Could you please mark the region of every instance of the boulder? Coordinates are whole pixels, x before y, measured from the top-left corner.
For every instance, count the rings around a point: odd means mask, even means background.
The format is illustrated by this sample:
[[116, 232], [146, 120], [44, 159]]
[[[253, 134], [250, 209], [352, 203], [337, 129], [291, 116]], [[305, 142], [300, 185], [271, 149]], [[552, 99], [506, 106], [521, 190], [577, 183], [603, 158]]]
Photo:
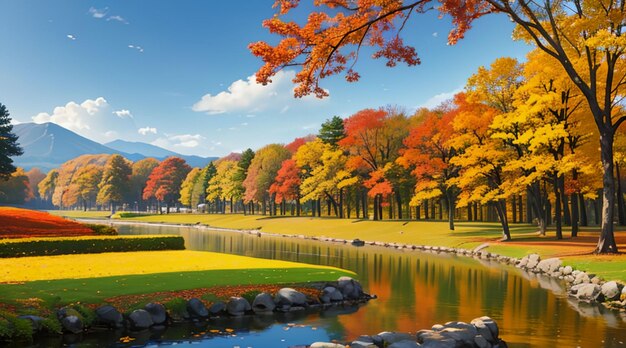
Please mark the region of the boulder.
[[485, 339], [482, 335], [476, 335], [474, 339], [474, 346], [478, 348], [492, 348], [492, 344]]
[[80, 319], [82, 319], [82, 315], [79, 312], [74, 309], [70, 307], [64, 307], [57, 310], [56, 314], [59, 321], [63, 319], [68, 316], [75, 316], [79, 318]]
[[360, 284], [356, 281], [350, 277], [345, 276], [339, 278], [337, 283], [337, 287], [345, 299], [356, 299], [360, 298], [363, 294], [362, 288]]
[[290, 307], [293, 306], [306, 306], [306, 296], [303, 294], [291, 288], [281, 288], [277, 293], [274, 300], [275, 304], [279, 306], [284, 306], [286, 305]]
[[391, 348], [419, 348], [420, 346], [416, 341], [412, 340], [405, 340], [397, 342], [396, 342], [386, 347]]
[[327, 296], [330, 302], [334, 302], [343, 301], [344, 297], [341, 291], [334, 287], [330, 286], [323, 288], [323, 291], [322, 296]]
[[18, 317], [19, 319], [28, 320], [31, 324], [33, 332], [37, 332], [41, 330], [42, 326], [43, 318], [38, 316], [32, 315], [22, 315]]
[[247, 311], [251, 310], [251, 307], [249, 303], [245, 298], [241, 297], [231, 297], [226, 306], [227, 313], [233, 316], [241, 316]]
[[190, 316], [195, 317], [208, 317], [209, 314], [207, 309], [203, 302], [196, 298], [193, 298], [189, 300], [188, 299], [186, 307], [188, 312]]
[[578, 299], [589, 300], [595, 300], [598, 294], [600, 294], [601, 288], [599, 285], [589, 283], [585, 283], [578, 287], [577, 286], [577, 291], [575, 295]]
[[499, 329], [496, 322], [488, 316], [484, 316], [482, 317], [476, 318], [471, 321], [471, 324], [476, 327], [477, 331], [481, 335], [490, 342], [497, 345], [499, 333]]
[[588, 275], [584, 272], [579, 272], [581, 273], [576, 274], [573, 283], [575, 285], [585, 283], [590, 283], [590, 279]]
[[156, 303], [147, 303], [144, 308], [151, 316], [151, 318], [154, 324], [159, 325], [160, 325], [166, 322], [167, 318], [167, 313], [165, 308], [162, 304]]
[[561, 267], [562, 263], [562, 261], [558, 258], [551, 258], [543, 260], [542, 260], [538, 263], [537, 267], [541, 272], [545, 273], [550, 274], [556, 271]]
[[315, 342], [308, 347], [313, 348], [345, 348], [345, 346], [337, 343], [325, 342]]
[[457, 348], [457, 342], [453, 339], [448, 337], [444, 337], [440, 332], [431, 330], [420, 330], [417, 334], [417, 342], [421, 344], [421, 347], [442, 348]]
[[623, 287], [621, 292], [620, 299], [621, 300], [623, 301], [626, 300], [626, 286], [624, 287]]
[[402, 341], [410, 340], [414, 340], [413, 336], [409, 334], [405, 333], [387, 332], [382, 332], [377, 335], [378, 336], [382, 339], [383, 345], [385, 347], [394, 343]]
[[373, 338], [370, 336], [366, 336], [364, 335], [359, 337], [355, 340], [350, 343], [350, 348], [376, 348], [378, 347], [375, 343]]
[[226, 309], [226, 305], [222, 302], [217, 302], [213, 304], [208, 308], [208, 311], [211, 316], [215, 316], [220, 314], [224, 312]]
[[82, 320], [77, 316], [73, 315], [69, 315], [65, 317], [61, 320], [62, 329], [63, 327], [64, 331], [66, 331], [72, 333], [77, 334], [82, 332], [84, 327], [83, 324]]
[[533, 269], [537, 266], [540, 261], [540, 256], [537, 254], [532, 254], [528, 255], [528, 260], [525, 266], [528, 269]]
[[617, 299], [620, 294], [620, 290], [617, 283], [614, 281], [610, 281], [605, 283], [601, 286], [601, 291], [604, 296], [606, 300], [613, 300]]
[[137, 309], [130, 314], [128, 318], [132, 329], [139, 330], [147, 329], [154, 324], [152, 320], [151, 314], [147, 311], [143, 309]]
[[566, 276], [572, 274], [573, 271], [572, 267], [568, 265], [568, 266], [563, 267], [562, 272], [563, 275]]
[[103, 305], [105, 306], [98, 307], [95, 312], [96, 314], [97, 322], [107, 326], [115, 328], [119, 328], [123, 327], [123, 322], [124, 320], [122, 314], [114, 307], [110, 305]]
[[458, 342], [462, 342], [462, 345], [467, 346], [472, 346], [474, 343], [474, 337], [479, 334], [477, 328], [473, 325], [462, 322], [451, 322], [444, 325], [445, 328], [438, 332], [444, 337], [453, 339]]
[[264, 313], [272, 313], [276, 306], [273, 299], [271, 295], [266, 293], [259, 293], [255, 298], [252, 305], [252, 309], [255, 313], [259, 314]]

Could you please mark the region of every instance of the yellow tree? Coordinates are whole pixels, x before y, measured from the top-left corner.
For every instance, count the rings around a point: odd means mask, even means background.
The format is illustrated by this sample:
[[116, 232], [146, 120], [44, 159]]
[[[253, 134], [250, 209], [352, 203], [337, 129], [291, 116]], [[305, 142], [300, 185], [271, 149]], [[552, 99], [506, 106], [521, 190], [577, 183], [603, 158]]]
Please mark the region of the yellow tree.
[[201, 169], [197, 168], [193, 168], [187, 175], [181, 186], [179, 202], [185, 206], [188, 206], [193, 209], [194, 207], [192, 203], [192, 198], [194, 194], [195, 185], [201, 173]]

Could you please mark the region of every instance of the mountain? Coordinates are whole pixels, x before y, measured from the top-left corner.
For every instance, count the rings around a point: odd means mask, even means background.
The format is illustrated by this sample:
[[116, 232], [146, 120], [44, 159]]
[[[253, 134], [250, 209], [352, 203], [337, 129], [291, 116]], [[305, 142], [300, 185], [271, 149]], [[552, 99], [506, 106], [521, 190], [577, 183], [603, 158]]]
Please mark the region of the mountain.
[[41, 124], [31, 123], [14, 124], [13, 132], [19, 137], [18, 142], [24, 151], [24, 155], [13, 158], [15, 164], [28, 170], [33, 167], [37, 167], [46, 172], [69, 160], [85, 154], [119, 154], [133, 161], [148, 157], [154, 157], [158, 159], [163, 159], [170, 156], [177, 156], [186, 160], [190, 166], [201, 167], [216, 159], [215, 157], [186, 156], [175, 153], [150, 144], [119, 141], [108, 143], [113, 146], [107, 146], [88, 139], [54, 123], [45, 123]]
[[217, 157], [203, 157], [191, 155], [184, 155], [150, 144], [139, 142], [132, 142], [119, 139], [105, 144], [104, 145], [115, 150], [131, 154], [131, 156], [136, 155], [140, 155], [146, 157], [153, 157], [158, 159], [162, 159], [173, 156], [179, 157], [185, 160], [191, 167], [204, 167], [210, 162], [217, 159]]

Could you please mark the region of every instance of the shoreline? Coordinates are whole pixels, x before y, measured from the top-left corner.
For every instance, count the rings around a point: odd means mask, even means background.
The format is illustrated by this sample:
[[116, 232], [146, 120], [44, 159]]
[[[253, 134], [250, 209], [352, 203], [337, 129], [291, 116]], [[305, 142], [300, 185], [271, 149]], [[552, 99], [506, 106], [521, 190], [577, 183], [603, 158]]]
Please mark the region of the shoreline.
[[198, 223], [194, 224], [176, 223], [147, 222], [118, 219], [105, 219], [73, 218], [77, 221], [93, 221], [105, 223], [122, 225], [155, 226], [179, 228], [192, 228], [208, 230], [239, 233], [251, 235], [287, 238], [344, 244], [353, 244], [375, 246], [400, 250], [453, 254], [515, 267], [531, 274], [541, 275], [564, 283], [564, 289], [570, 298], [580, 303], [588, 303], [601, 305], [610, 310], [620, 312], [626, 309], [626, 287], [621, 281], [605, 280], [590, 273], [575, 269], [571, 266], [565, 265], [558, 257], [543, 259], [537, 254], [533, 253], [520, 258], [505, 256], [483, 250], [489, 247], [490, 243], [484, 243], [472, 249], [437, 246], [375, 241], [368, 241], [356, 239], [351, 240], [321, 236], [310, 236], [299, 234], [290, 234], [267, 232], [256, 229], [240, 229], [217, 227]]

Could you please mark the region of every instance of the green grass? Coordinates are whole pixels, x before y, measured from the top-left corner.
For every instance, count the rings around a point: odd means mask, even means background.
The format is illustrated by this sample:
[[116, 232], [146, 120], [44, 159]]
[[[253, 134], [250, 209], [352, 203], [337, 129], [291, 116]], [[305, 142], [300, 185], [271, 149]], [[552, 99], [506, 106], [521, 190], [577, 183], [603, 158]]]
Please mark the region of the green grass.
[[290, 284], [334, 280], [341, 276], [355, 276], [353, 272], [331, 269], [324, 269], [303, 267], [284, 269], [218, 270], [165, 273], [78, 279], [67, 279], [44, 281], [33, 281], [20, 284], [0, 284], [0, 297], [3, 302], [37, 297], [47, 302], [53, 302], [62, 304], [75, 302], [88, 303], [99, 303], [114, 296], [144, 294], [165, 291], [175, 291], [219, 286], [240, 285]]
[[97, 211], [65, 210], [59, 211], [61, 210], [52, 210], [48, 212], [54, 215], [71, 218], [99, 218], [97, 219], [107, 218], [111, 215], [110, 211]]

